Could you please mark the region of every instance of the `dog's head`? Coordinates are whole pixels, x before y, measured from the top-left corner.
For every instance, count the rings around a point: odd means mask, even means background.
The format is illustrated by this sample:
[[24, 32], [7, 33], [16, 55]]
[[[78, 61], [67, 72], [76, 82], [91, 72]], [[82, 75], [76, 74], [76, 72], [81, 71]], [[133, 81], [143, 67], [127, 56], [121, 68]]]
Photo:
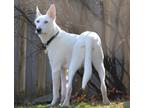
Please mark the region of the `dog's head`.
[[36, 17], [35, 21], [36, 29], [36, 33], [40, 34], [38, 35], [42, 34], [46, 34], [50, 32], [51, 32], [51, 31], [54, 27], [54, 25], [56, 17], [56, 11], [55, 6], [53, 3], [48, 10], [45, 15], [42, 15], [38, 8], [38, 5], [36, 8]]

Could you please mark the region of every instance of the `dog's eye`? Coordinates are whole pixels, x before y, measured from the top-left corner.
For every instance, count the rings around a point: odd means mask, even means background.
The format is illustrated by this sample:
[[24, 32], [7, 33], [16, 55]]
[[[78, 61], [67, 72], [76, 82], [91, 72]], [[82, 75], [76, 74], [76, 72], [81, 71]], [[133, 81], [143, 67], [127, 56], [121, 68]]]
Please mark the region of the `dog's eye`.
[[39, 23], [39, 20], [35, 21], [38, 23]]
[[47, 21], [44, 22], [45, 24], [49, 22]]

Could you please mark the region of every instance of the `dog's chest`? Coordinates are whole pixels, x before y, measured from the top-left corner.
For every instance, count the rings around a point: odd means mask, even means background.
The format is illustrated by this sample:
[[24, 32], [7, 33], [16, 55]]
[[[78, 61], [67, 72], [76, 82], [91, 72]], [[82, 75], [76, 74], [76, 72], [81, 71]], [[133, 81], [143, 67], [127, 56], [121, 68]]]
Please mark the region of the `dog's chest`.
[[71, 37], [59, 37], [52, 42], [48, 48], [48, 55], [50, 62], [51, 65], [63, 65], [67, 66], [69, 65], [72, 54], [72, 52], [73, 46], [76, 41], [76, 38], [74, 37], [69, 36]]

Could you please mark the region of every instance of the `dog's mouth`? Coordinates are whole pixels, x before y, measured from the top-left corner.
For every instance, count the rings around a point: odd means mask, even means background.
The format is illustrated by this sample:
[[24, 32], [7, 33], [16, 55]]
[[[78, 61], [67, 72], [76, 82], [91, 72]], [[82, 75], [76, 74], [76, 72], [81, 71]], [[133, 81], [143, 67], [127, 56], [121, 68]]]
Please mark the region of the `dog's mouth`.
[[44, 32], [39, 32], [36, 30], [35, 29], [35, 33], [39, 35], [43, 35], [41, 34], [45, 35], [49, 33]]
[[42, 34], [42, 32], [38, 32], [36, 29], [35, 32], [37, 34]]

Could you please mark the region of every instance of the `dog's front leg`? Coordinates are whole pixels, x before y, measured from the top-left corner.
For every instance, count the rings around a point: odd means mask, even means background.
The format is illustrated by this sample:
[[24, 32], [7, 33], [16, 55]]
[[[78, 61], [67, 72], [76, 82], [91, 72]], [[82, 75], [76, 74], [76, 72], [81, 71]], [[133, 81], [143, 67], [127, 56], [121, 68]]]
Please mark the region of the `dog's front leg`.
[[65, 71], [67, 70], [63, 70], [62, 72], [61, 70], [61, 99], [60, 104], [61, 106], [64, 101], [66, 93], [66, 80]]
[[53, 99], [51, 103], [51, 106], [55, 105], [57, 102], [59, 98], [59, 94], [60, 82], [60, 70], [58, 69], [52, 69], [52, 76], [53, 90]]

